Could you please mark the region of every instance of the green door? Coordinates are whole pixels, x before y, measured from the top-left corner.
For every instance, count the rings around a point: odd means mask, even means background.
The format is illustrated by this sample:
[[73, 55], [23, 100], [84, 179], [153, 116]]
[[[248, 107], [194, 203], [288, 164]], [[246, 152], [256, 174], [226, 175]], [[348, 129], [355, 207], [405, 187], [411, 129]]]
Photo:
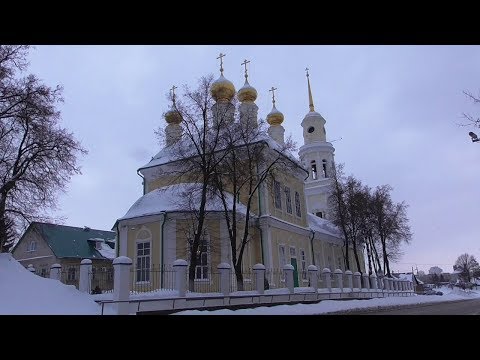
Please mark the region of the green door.
[[294, 286], [295, 287], [299, 287], [298, 275], [297, 264], [297, 259], [295, 258], [291, 258], [291, 264], [294, 268], [293, 274]]

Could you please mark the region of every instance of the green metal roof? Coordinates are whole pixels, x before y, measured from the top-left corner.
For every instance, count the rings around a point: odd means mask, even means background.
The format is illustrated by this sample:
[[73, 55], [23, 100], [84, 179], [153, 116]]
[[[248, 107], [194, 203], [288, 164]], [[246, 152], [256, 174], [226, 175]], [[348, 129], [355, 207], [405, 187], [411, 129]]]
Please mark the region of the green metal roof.
[[[47, 243], [54, 253], [57, 258], [72, 258], [107, 259], [98, 252], [95, 248], [95, 241], [87, 241], [90, 239], [101, 239], [112, 242], [115, 240], [115, 232], [101, 230], [91, 229], [87, 227], [83, 228], [62, 225], [34, 222], [33, 230], [38, 232]], [[113, 244], [106, 242], [113, 248]]]

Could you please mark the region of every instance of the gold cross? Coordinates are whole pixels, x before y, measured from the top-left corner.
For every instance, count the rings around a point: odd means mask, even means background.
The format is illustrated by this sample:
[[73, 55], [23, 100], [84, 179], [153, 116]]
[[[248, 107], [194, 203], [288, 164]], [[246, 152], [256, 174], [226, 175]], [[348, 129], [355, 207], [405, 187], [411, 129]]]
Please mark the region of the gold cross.
[[305, 70], [306, 72], [306, 76], [309, 77], [309, 73], [308, 70], [309, 72], [308, 66]]
[[220, 59], [220, 70], [222, 76], [223, 74], [223, 57], [227, 56], [225, 55], [227, 54], [223, 54], [221, 52], [217, 58], [218, 59]]
[[251, 62], [245, 59], [243, 63], [240, 64], [245, 66], [245, 77], [247, 80], [248, 76], [247, 69], [247, 64]]
[[276, 87], [275, 89], [272, 85], [272, 87], [269, 91], [273, 92], [272, 93], [272, 103], [275, 104], [275, 100], [274, 91], [278, 89]]

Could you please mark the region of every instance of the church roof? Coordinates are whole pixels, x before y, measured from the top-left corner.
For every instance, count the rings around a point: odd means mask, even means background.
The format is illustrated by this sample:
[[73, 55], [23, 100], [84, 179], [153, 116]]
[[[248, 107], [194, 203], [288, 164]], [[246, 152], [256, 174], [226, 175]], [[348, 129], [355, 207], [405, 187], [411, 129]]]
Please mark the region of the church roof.
[[[166, 147], [159, 151], [148, 163], [138, 169], [140, 170], [157, 166], [166, 164], [180, 159], [181, 158], [186, 158], [197, 155], [197, 152], [194, 146], [191, 146], [189, 139], [182, 139], [181, 142], [173, 147]], [[291, 152], [283, 150], [281, 145], [274, 140], [266, 133], [259, 133], [257, 137], [251, 142], [253, 143], [263, 141], [267, 143], [270, 148], [279, 152], [288, 158], [303, 169], [303, 167], [297, 157], [295, 157]], [[175, 149], [181, 148], [181, 153]], [[220, 147], [217, 151], [223, 150]], [[239, 143], [239, 147], [243, 144]]]
[[311, 213], [308, 213], [308, 217], [307, 219], [309, 227], [314, 231], [329, 235], [336, 237], [342, 237], [342, 234], [338, 228], [330, 221], [319, 217]]
[[[123, 217], [117, 220], [122, 220], [157, 214], [165, 212], [192, 211], [192, 204], [200, 204], [201, 186], [203, 185], [199, 183], [183, 183], [162, 187], [154, 190], [142, 196], [134, 203]], [[206, 210], [212, 212], [219, 212], [223, 211], [223, 206], [220, 198], [212, 193], [210, 193], [207, 199]], [[246, 214], [246, 208], [242, 203], [237, 203], [236, 208], [238, 213]], [[233, 196], [227, 192], [226, 197], [227, 204], [229, 208], [233, 208]]]

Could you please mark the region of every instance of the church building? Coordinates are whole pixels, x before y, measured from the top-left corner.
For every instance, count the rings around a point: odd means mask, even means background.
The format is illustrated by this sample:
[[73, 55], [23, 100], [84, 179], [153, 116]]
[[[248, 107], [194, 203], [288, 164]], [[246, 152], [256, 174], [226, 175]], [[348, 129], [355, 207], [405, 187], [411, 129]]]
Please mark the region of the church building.
[[[289, 264], [294, 265], [294, 286], [308, 286], [307, 266], [313, 264], [320, 269], [328, 268], [332, 271], [338, 268], [345, 271], [342, 233], [329, 220], [328, 200], [330, 189], [330, 176], [334, 162], [334, 147], [326, 138], [326, 120], [315, 110], [309, 75], [307, 68], [307, 81], [309, 110], [301, 122], [304, 142], [296, 156], [292, 155], [291, 160], [296, 166], [277, 175], [271, 184], [262, 183], [256, 191], [250, 210], [251, 218], [250, 238], [243, 257], [242, 268], [247, 270], [257, 263], [264, 264], [268, 273]], [[116, 223], [114, 228], [117, 232], [117, 255], [130, 257], [136, 270], [136, 282], [150, 282], [150, 274], [138, 270], [171, 266], [176, 259], [189, 260], [189, 239], [188, 224], [192, 210], [176, 200], [180, 193], [189, 189], [189, 184], [180, 178], [173, 181], [167, 174], [169, 169], [175, 168], [177, 159], [172, 156], [171, 147], [182, 138], [182, 117], [173, 110], [166, 112], [165, 145], [148, 163], [138, 169], [138, 173], [143, 177], [143, 194]], [[221, 263], [230, 263], [233, 267], [226, 220], [218, 201], [210, 200], [207, 204], [208, 215], [205, 221], [204, 240], [197, 251], [198, 259], [194, 281], [211, 282], [211, 273]], [[255, 103], [258, 91], [248, 83], [245, 61], [245, 85], [237, 92], [232, 82], [224, 78], [222, 64], [220, 77], [211, 84], [210, 92], [215, 102], [211, 110], [231, 109], [232, 122], [234, 112], [238, 111], [240, 122], [243, 114], [254, 114], [248, 120], [256, 122], [259, 108]], [[274, 93], [275, 89], [271, 88], [273, 108], [266, 116], [269, 127], [262, 140], [268, 145], [268, 152], [284, 144], [284, 116], [276, 107]], [[235, 208], [240, 217], [246, 214], [246, 204], [240, 201]], [[362, 271], [365, 272], [363, 253], [359, 253]], [[273, 278], [268, 280], [271, 287], [278, 286]], [[235, 96], [238, 101], [238, 108], [233, 104]], [[287, 120], [300, 124], [300, 119]], [[350, 263], [354, 264], [352, 250]], [[233, 202], [233, 197], [226, 200]]]

